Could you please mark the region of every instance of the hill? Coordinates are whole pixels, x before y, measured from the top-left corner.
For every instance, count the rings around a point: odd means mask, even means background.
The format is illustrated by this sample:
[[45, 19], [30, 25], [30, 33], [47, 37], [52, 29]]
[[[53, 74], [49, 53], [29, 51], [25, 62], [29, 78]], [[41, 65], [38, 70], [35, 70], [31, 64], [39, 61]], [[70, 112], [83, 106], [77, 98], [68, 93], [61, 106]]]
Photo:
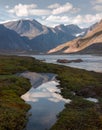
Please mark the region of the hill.
[[[92, 52], [93, 50], [93, 53], [97, 51], [98, 54], [98, 47], [99, 49], [98, 45], [99, 46], [101, 47], [100, 49], [100, 53], [102, 53], [102, 20], [100, 22], [94, 25], [92, 29], [89, 29], [89, 30], [85, 36], [83, 37], [79, 37], [69, 42], [63, 43], [65, 44], [60, 45], [53, 49], [48, 52], [49, 53], [53, 53], [57, 52], [62, 53], [73, 53], [81, 51], [84, 51], [85, 54], [85, 50], [83, 49], [89, 50]], [[88, 49], [85, 48], [89, 47], [88, 48]]]

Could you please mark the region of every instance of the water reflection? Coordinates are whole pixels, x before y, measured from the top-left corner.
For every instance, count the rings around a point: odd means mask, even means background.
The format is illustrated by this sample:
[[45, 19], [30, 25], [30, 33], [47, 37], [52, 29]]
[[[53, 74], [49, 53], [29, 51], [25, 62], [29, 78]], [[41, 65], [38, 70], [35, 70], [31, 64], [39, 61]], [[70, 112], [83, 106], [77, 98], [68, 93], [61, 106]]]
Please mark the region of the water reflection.
[[31, 117], [30, 115], [28, 123], [26, 129], [27, 130], [46, 130], [50, 128], [56, 121], [56, 115], [64, 109], [64, 104], [66, 103], [70, 103], [71, 100], [67, 99], [64, 99], [60, 94], [60, 88], [59, 90], [56, 86], [60, 84], [56, 81], [50, 81], [46, 83], [44, 83], [37, 88], [36, 89], [32, 87], [26, 94], [22, 95], [22, 97], [27, 103], [31, 105], [31, 109], [30, 109], [29, 113], [31, 113]]
[[41, 99], [45, 99], [52, 102], [58, 102], [62, 101], [66, 103], [68, 103], [71, 101], [68, 99], [64, 99], [60, 94], [60, 89], [59, 89], [55, 86], [59, 85], [59, 83], [55, 81], [49, 81], [51, 82], [44, 83], [37, 88], [36, 89], [32, 87], [27, 93], [22, 96], [22, 98], [26, 101], [37, 102]]
[[28, 102], [32, 107], [30, 111], [28, 112], [32, 114], [30, 118], [29, 119], [26, 129], [27, 130], [43, 130], [47, 129], [46, 130], [50, 128], [56, 121], [56, 115], [61, 111], [64, 109], [64, 102], [61, 101], [56, 103], [54, 102], [49, 101], [45, 99], [41, 99], [41, 97], [38, 102]]

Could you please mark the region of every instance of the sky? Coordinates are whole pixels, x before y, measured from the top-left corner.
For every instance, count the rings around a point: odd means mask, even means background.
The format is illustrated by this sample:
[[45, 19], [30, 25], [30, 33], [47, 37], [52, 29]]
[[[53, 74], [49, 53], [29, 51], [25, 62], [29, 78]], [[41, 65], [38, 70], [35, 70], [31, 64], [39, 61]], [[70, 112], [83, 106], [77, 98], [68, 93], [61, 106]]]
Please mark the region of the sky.
[[53, 27], [60, 24], [64, 24], [67, 25], [72, 24], [76, 24], [81, 27], [87, 27], [101, 20], [102, 18], [102, 0], [0, 0], [0, 23], [16, 20], [23, 19], [34, 19], [41, 23], [42, 24], [48, 26]]

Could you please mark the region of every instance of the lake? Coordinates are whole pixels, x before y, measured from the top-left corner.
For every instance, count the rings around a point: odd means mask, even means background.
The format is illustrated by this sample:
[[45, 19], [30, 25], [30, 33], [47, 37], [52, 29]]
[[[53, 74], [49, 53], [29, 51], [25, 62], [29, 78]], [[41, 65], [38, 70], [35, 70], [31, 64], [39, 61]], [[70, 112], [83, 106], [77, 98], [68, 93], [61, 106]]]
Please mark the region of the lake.
[[37, 59], [44, 60], [49, 63], [52, 63], [59, 64], [61, 63], [57, 63], [56, 60], [59, 59], [67, 59], [67, 60], [82, 59], [83, 61], [84, 62], [76, 63], [67, 63], [63, 64], [63, 65], [72, 67], [84, 69], [92, 71], [101, 72], [102, 72], [102, 56], [88, 55], [31, 55], [31, 56], [36, 58]]

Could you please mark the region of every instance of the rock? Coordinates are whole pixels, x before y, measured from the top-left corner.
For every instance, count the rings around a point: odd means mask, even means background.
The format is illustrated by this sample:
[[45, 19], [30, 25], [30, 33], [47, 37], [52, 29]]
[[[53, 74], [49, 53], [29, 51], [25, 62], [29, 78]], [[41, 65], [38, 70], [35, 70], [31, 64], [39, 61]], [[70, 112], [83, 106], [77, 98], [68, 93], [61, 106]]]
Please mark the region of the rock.
[[58, 59], [57, 62], [60, 63], [70, 63], [70, 61], [66, 59]]
[[94, 90], [90, 87], [85, 87], [87, 88], [84, 88], [76, 92], [76, 95], [86, 97], [84, 98], [92, 97], [96, 97], [96, 94]]
[[46, 60], [47, 59], [42, 59], [39, 61], [45, 62]]
[[84, 61], [81, 59], [72, 60], [62, 59], [58, 59], [57, 62], [60, 63], [73, 63], [71, 62], [79, 63]]
[[72, 62], [74, 62], [79, 63], [84, 61], [81, 59], [75, 59], [77, 60], [72, 60]]

